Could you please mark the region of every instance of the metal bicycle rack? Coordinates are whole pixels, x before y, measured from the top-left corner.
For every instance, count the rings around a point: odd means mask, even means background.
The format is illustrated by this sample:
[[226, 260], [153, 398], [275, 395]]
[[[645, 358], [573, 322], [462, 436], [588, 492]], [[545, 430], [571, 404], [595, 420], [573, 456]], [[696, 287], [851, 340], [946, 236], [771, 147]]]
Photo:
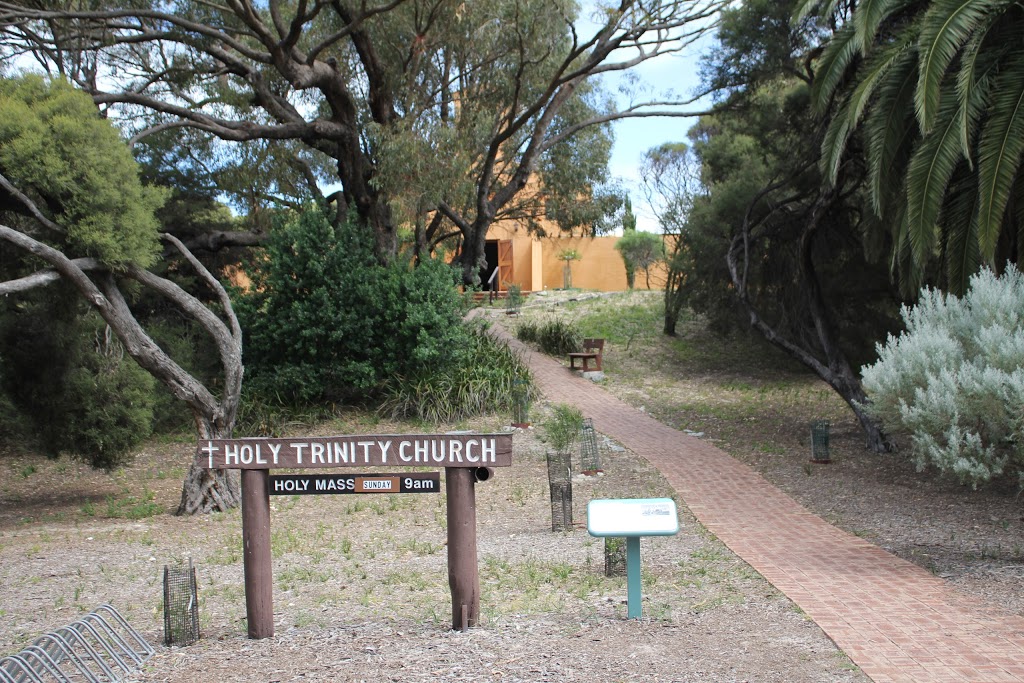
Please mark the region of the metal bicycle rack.
[[75, 622], [40, 637], [17, 654], [0, 658], [0, 683], [48, 683], [52, 681], [72, 683], [83, 681], [90, 683], [112, 683], [135, 671], [154, 654], [154, 650], [112, 605], [104, 604]]

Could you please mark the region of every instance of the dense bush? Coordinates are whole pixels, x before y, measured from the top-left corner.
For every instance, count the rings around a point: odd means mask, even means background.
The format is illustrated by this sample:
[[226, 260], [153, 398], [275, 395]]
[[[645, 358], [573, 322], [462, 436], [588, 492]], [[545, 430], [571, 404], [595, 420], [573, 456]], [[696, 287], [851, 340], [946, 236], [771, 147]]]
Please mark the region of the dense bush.
[[879, 361], [863, 370], [864, 385], [870, 400], [869, 411], [889, 426], [907, 430], [911, 435], [913, 455], [919, 468], [931, 465], [974, 485], [998, 476], [1024, 470], [1024, 305], [1024, 277], [1012, 265], [1001, 278], [986, 270], [972, 277], [969, 291], [961, 298], [926, 288], [916, 306], [902, 309], [906, 331], [898, 337], [890, 336], [885, 345], [878, 347]]
[[412, 376], [393, 378], [388, 384], [386, 397], [381, 406], [381, 412], [394, 418], [416, 418], [432, 423], [451, 423], [471, 416], [493, 412], [512, 412], [526, 382], [527, 393], [533, 394], [532, 379], [524, 362], [508, 345], [492, 338], [477, 326], [468, 336], [466, 349], [457, 362], [441, 368], [423, 368]]
[[8, 425], [0, 428], [10, 435], [30, 439], [52, 456], [67, 452], [98, 468], [113, 469], [127, 462], [133, 449], [151, 434], [158, 389], [154, 379], [123, 353], [120, 344], [111, 338], [102, 322], [93, 314], [84, 315], [77, 301], [47, 292], [24, 298], [19, 304], [0, 312], [0, 342], [4, 351], [2, 372], [3, 408], [0, 418]]
[[286, 402], [307, 402], [349, 398], [379, 390], [390, 377], [415, 376], [423, 368], [442, 368], [457, 360], [466, 343], [454, 270], [442, 262], [427, 261], [414, 268], [399, 259], [384, 267], [374, 259], [370, 233], [348, 222], [336, 227], [322, 211], [313, 209], [288, 217], [274, 228], [263, 258], [256, 260], [251, 290], [238, 301], [237, 311], [245, 332], [245, 361], [249, 383], [258, 391]]
[[71, 452], [94, 467], [111, 470], [130, 462], [133, 449], [152, 434], [156, 385], [156, 380], [129, 357], [125, 356], [118, 342], [114, 341], [82, 355], [81, 362], [68, 373], [65, 398], [67, 402], [64, 426], [51, 442], [57, 450]]

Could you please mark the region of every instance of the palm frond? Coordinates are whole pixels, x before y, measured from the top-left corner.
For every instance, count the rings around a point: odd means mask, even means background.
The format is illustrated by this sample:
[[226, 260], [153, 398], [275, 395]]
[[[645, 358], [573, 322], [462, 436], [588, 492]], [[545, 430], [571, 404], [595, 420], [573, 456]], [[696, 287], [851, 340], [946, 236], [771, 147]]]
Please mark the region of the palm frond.
[[987, 60], [983, 67], [979, 58], [983, 55], [980, 49], [985, 37], [985, 32], [979, 31], [973, 36], [964, 49], [956, 84], [957, 97], [961, 108], [961, 117], [960, 143], [971, 169], [974, 165], [972, 152], [973, 140], [977, 126], [988, 98], [991, 81], [996, 70], [997, 60]]
[[836, 31], [820, 57], [814, 77], [811, 96], [813, 105], [818, 113], [826, 111], [834, 94], [844, 80], [848, 69], [859, 53], [852, 25], [847, 24]]
[[916, 26], [912, 24], [900, 33], [894, 41], [872, 55], [857, 72], [857, 82], [849, 97], [850, 104], [848, 113], [851, 127], [857, 126], [865, 108], [872, 99], [876, 89], [885, 78], [890, 69], [914, 43], [918, 32]]
[[891, 16], [909, 5], [914, 0], [862, 0], [857, 6], [852, 19], [854, 26], [858, 49], [864, 54], [868, 54], [875, 40], [880, 26]]
[[979, 187], [978, 234], [981, 257], [987, 264], [992, 261], [1014, 179], [1019, 168], [1024, 147], [1024, 50], [1019, 49], [1002, 62], [1001, 70], [993, 85], [993, 92], [989, 109], [990, 114], [981, 131], [978, 161]]
[[820, 16], [830, 16], [835, 10], [839, 0], [799, 0], [793, 12], [793, 23], [797, 23], [812, 13], [817, 9]]
[[962, 111], [958, 103], [955, 90], [950, 88], [945, 91], [937, 123], [931, 132], [925, 136], [917, 146], [908, 167], [906, 187], [907, 209], [907, 229], [914, 260], [920, 266], [929, 260], [940, 236], [938, 223], [940, 211], [944, 203], [947, 187], [958, 162], [963, 158], [960, 137]]
[[987, 13], [996, 12], [1008, 4], [1008, 0], [934, 0], [921, 20], [919, 81], [915, 101], [915, 107], [921, 129], [926, 132], [930, 130], [938, 112], [941, 90], [949, 67], [960, 50], [980, 27], [987, 25]]
[[972, 168], [978, 123], [988, 105], [991, 86], [1003, 58], [1019, 44], [1020, 36], [1024, 29], [1024, 23], [1019, 16], [1014, 20], [1010, 18], [1009, 13], [994, 14], [988, 16], [984, 24], [979, 26], [961, 52], [959, 69], [957, 74], [956, 87], [964, 114], [962, 121], [961, 142]]
[[901, 203], [897, 205], [893, 224], [895, 228], [893, 252], [890, 268], [898, 283], [901, 293], [907, 298], [912, 298], [919, 291], [924, 278], [924, 271], [913, 259], [907, 227], [905, 208], [905, 204]]
[[869, 186], [872, 205], [877, 216], [886, 216], [890, 197], [894, 194], [894, 188], [902, 184], [892, 179], [902, 177], [903, 165], [898, 161], [902, 153], [906, 159], [906, 151], [917, 136], [917, 128], [912, 109], [913, 97], [916, 80], [917, 54], [912, 48], [903, 52], [890, 68], [885, 79], [877, 88], [876, 99], [865, 122], [865, 131], [869, 169]]
[[820, 168], [826, 182], [831, 185], [835, 184], [840, 166], [846, 149], [846, 144], [852, 131], [851, 118], [848, 114], [850, 103], [847, 98], [836, 114], [830, 121], [823, 138], [821, 149]]
[[943, 220], [946, 238], [945, 264], [948, 291], [961, 296], [969, 286], [970, 277], [977, 272], [981, 264], [978, 246], [977, 199], [977, 174], [964, 172], [951, 182]]

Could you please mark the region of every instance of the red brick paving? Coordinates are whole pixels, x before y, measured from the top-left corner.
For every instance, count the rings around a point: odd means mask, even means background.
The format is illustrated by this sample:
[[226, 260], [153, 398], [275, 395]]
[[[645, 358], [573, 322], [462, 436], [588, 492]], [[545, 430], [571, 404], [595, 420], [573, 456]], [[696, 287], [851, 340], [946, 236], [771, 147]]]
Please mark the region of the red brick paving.
[[[877, 683], [1024, 682], [1024, 617], [1000, 613], [960, 593], [930, 573], [820, 519], [767, 482], [758, 473], [713, 446], [664, 425], [618, 399], [590, 381], [577, 377], [557, 361], [539, 353], [524, 354], [547, 401], [574, 404], [593, 420], [594, 428], [649, 461], [664, 475], [699, 521], [812, 618], [864, 673]], [[499, 331], [516, 348], [520, 343]]]

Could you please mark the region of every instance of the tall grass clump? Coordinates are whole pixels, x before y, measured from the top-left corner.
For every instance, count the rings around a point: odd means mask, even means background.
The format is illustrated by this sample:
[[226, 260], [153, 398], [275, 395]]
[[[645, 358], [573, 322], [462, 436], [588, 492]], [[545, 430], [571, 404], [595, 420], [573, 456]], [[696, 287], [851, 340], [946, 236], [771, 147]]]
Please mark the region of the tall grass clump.
[[527, 322], [522, 323], [517, 329], [516, 334], [520, 341], [537, 344], [544, 353], [554, 356], [558, 356], [582, 350], [582, 335], [575, 323], [559, 319], [538, 324]]
[[385, 396], [379, 410], [383, 415], [398, 419], [419, 419], [429, 423], [449, 423], [477, 415], [495, 412], [512, 412], [525, 384], [531, 395], [535, 394], [533, 380], [522, 358], [506, 344], [491, 337], [481, 327], [473, 327], [467, 335], [467, 343], [458, 362], [435, 368], [424, 368], [417, 374], [392, 379], [386, 387]]

